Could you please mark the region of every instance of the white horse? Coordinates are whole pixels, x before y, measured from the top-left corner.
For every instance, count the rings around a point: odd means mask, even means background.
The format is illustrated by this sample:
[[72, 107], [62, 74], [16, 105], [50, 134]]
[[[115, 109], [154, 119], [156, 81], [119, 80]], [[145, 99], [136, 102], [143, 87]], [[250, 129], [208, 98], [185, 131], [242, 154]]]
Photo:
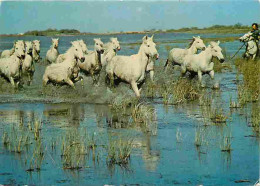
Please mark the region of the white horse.
[[26, 41], [25, 43], [26, 49], [25, 58], [22, 63], [22, 73], [23, 75], [27, 75], [28, 77], [28, 84], [29, 86], [32, 80], [32, 77], [34, 73], [35, 70], [33, 62], [33, 43], [29, 41]]
[[40, 54], [39, 56], [40, 52], [40, 41], [39, 40], [35, 40], [31, 43], [33, 43], [33, 48], [32, 55], [33, 59], [35, 62], [39, 62], [40, 58]]
[[184, 57], [187, 55], [192, 54], [196, 54], [198, 50], [205, 50], [206, 48], [205, 44], [204, 44], [202, 39], [201, 39], [199, 35], [198, 37], [193, 37], [193, 39], [191, 43], [190, 43], [188, 48], [184, 49], [178, 48], [174, 48], [170, 51], [168, 55], [168, 59], [167, 59], [164, 67], [166, 71], [169, 64], [178, 65], [182, 65], [184, 61]]
[[117, 38], [110, 38], [110, 42], [109, 42], [104, 45], [104, 50], [105, 48], [104, 52], [101, 56], [101, 62], [102, 66], [105, 66], [108, 62], [109, 61], [115, 56], [116, 56], [117, 51], [120, 51], [121, 49], [119, 42]]
[[150, 39], [148, 36], [144, 36], [143, 41], [140, 47], [138, 54], [133, 55], [129, 56], [122, 56], [118, 55], [112, 58], [112, 60], [108, 62], [106, 69], [107, 78], [110, 82], [110, 86], [114, 86], [114, 79], [115, 77], [125, 81], [130, 84], [135, 93], [137, 97], [140, 97], [140, 91], [138, 87], [138, 85], [140, 85], [144, 82], [145, 78], [145, 73], [148, 63], [152, 57], [153, 58], [159, 59], [159, 55], [156, 49], [156, 45], [153, 41], [153, 35]]
[[[25, 56], [25, 52], [24, 43], [23, 41], [17, 41], [15, 44], [15, 48], [14, 52], [10, 57], [2, 58], [0, 60], [0, 75], [4, 76], [4, 77], [8, 78], [8, 79], [12, 85], [14, 87], [18, 86], [20, 80], [21, 74], [21, 70], [22, 60], [23, 60]], [[15, 80], [18, 83], [16, 84], [15, 85]]]
[[88, 49], [86, 44], [83, 40], [79, 40], [79, 43], [81, 47], [84, 54], [88, 54]]
[[[89, 52], [87, 55], [84, 55], [85, 59], [85, 62], [79, 64], [80, 69], [86, 74], [90, 74], [93, 80], [93, 83], [96, 84], [98, 83], [99, 74], [101, 70], [102, 66], [101, 61], [101, 54], [105, 53], [104, 52], [104, 50], [103, 46], [104, 46], [103, 42], [99, 39], [94, 39], [95, 44], [94, 45], [94, 51]], [[98, 76], [96, 79], [96, 75], [98, 74]]]
[[69, 55], [67, 57], [62, 63], [52, 64], [46, 67], [45, 74], [44, 72], [43, 79], [43, 85], [46, 86], [49, 81], [52, 82], [59, 84], [63, 84], [66, 83], [72, 87], [75, 88], [72, 79], [74, 79], [76, 75], [75, 74], [75, 69], [78, 65], [78, 63], [79, 59], [82, 63], [85, 59], [82, 49], [79, 43], [80, 42], [75, 41], [70, 43], [73, 45], [67, 51]]
[[46, 56], [46, 60], [50, 63], [55, 63], [57, 58], [59, 54], [58, 49], [59, 39], [53, 39], [52, 37], [52, 44], [50, 48], [47, 52]]
[[258, 50], [258, 48], [256, 42], [255, 43], [253, 36], [252, 38], [252, 33], [248, 32], [250, 33], [247, 33], [243, 36], [238, 39], [241, 41], [247, 43], [247, 44], [246, 50], [243, 57], [249, 59], [250, 57], [254, 60], [256, 57]]
[[15, 43], [14, 41], [13, 48], [9, 50], [6, 50], [2, 51], [1, 56], [1, 58], [9, 57], [14, 53], [15, 49], [15, 45], [16, 41]]
[[[66, 56], [71, 54], [67, 51], [68, 52], [66, 52], [63, 54], [58, 55], [57, 60], [56, 58], [56, 63], [61, 63], [68, 57]], [[78, 42], [81, 47], [84, 54], [88, 54], [88, 50], [86, 45], [84, 41], [82, 40], [78, 40], [73, 42]]]
[[192, 73], [196, 73], [198, 74], [198, 78], [200, 83], [202, 82], [202, 75], [205, 74], [209, 74], [212, 79], [214, 79], [214, 69], [213, 71], [214, 63], [212, 62], [212, 58], [215, 57], [222, 63], [225, 61], [222, 53], [222, 49], [219, 46], [220, 42], [219, 41], [217, 42], [211, 42], [210, 44], [205, 50], [198, 54], [192, 54], [186, 55], [184, 59], [184, 63], [181, 66], [182, 71], [182, 75], [183, 75], [188, 71]]

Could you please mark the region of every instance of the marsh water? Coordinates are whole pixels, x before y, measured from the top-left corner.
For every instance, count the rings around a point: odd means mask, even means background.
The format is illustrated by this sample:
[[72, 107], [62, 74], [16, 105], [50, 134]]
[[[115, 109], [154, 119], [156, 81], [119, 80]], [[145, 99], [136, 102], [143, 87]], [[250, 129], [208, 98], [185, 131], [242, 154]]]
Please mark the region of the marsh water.
[[[219, 125], [208, 125], [201, 127], [208, 119], [203, 110], [197, 101], [180, 105], [165, 106], [160, 96], [156, 98], [147, 98], [143, 94], [141, 99], [151, 106], [155, 111], [153, 124], [148, 132], [139, 127], [131, 127], [117, 118], [109, 103], [112, 98], [123, 96], [134, 97], [132, 90], [126, 85], [120, 85], [117, 90], [110, 91], [102, 81], [98, 86], [93, 86], [90, 77], [84, 77], [83, 85], [78, 81], [75, 91], [67, 86], [59, 86], [49, 85], [45, 88], [42, 87], [42, 77], [46, 64], [42, 62], [35, 64], [36, 70], [31, 87], [26, 85], [14, 91], [4, 79], [0, 79], [0, 137], [3, 142], [4, 133], [11, 131], [19, 136], [23, 128], [36, 121], [40, 121], [42, 125], [40, 133], [44, 149], [44, 157], [40, 170], [30, 170], [30, 165], [35, 163], [32, 159], [34, 153], [32, 148], [25, 149], [20, 153], [15, 153], [8, 150], [2, 142], [0, 148], [0, 184], [74, 185], [101, 185], [108, 184], [112, 185], [127, 184], [156, 185], [236, 185], [253, 185], [259, 178], [259, 139], [253, 135], [252, 128], [248, 126], [248, 113], [251, 112], [251, 106], [247, 109], [236, 109], [232, 110], [229, 108], [230, 98], [237, 99], [236, 71], [233, 62], [227, 59], [226, 63], [230, 63], [232, 68], [216, 73], [216, 78], [220, 83], [220, 90], [213, 90], [209, 87], [206, 88], [214, 95], [213, 103], [217, 109], [221, 108], [228, 118], [225, 124]], [[70, 133], [77, 136], [84, 135], [93, 140], [96, 146], [95, 156], [93, 148], [84, 161], [84, 166], [77, 170], [63, 169], [61, 161], [61, 148], [64, 138]], [[110, 144], [111, 138], [119, 135], [124, 140], [132, 139], [132, 150], [128, 165], [108, 164], [106, 146]], [[178, 47], [185, 48], [194, 34], [172, 33], [154, 35], [155, 41], [159, 43], [157, 47], [161, 59], [155, 65], [160, 66], [167, 57], [167, 47]], [[137, 53], [143, 35], [116, 35], [123, 49], [117, 54], [128, 55]], [[51, 43], [51, 37], [28, 37], [0, 37], [0, 50], [12, 47], [13, 41], [18, 39], [29, 40], [39, 39], [41, 43], [41, 57], [44, 58]], [[88, 49], [93, 49], [93, 38], [101, 38], [103, 42], [107, 42], [111, 36], [97, 35], [87, 36], [60, 36], [59, 52], [63, 53], [69, 48], [71, 40], [82, 39], [87, 43]], [[227, 56], [232, 56], [241, 45], [238, 41], [221, 43], [221, 47], [225, 49]], [[232, 149], [229, 153], [222, 150], [224, 136], [230, 136]], [[227, 34], [202, 34], [201, 38], [210, 38], [236, 36], [241, 35]], [[193, 144], [199, 130], [203, 136], [203, 145], [197, 146]], [[187, 42], [177, 43], [181, 40], [187, 40]], [[245, 182], [235, 183], [239, 180], [245, 180]], [[242, 51], [237, 55], [241, 56]]]

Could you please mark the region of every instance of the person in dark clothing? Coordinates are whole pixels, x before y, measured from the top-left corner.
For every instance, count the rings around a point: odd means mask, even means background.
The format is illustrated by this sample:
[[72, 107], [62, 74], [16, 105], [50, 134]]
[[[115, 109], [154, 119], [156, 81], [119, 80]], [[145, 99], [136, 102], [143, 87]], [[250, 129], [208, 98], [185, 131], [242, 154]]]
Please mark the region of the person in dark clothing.
[[257, 52], [256, 56], [260, 55], [259, 54], [259, 44], [258, 46], [259, 40], [260, 32], [258, 28], [258, 24], [257, 23], [253, 23], [252, 26], [252, 31], [251, 29], [252, 37], [253, 37], [255, 42], [256, 42], [257, 48], [258, 49]]

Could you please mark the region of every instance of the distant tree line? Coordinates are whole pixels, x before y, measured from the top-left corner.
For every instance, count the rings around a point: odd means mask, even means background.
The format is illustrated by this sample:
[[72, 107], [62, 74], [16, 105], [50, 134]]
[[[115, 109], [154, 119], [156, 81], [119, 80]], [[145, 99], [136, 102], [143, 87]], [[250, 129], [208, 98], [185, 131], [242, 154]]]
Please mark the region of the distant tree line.
[[[203, 28], [193, 27], [186, 27], [178, 29], [169, 29], [165, 30], [152, 28], [153, 29], [148, 30], [144, 30], [144, 32], [148, 33], [152, 33], [171, 32], [196, 32], [212, 33], [210, 32], [230, 33], [241, 32], [241, 30], [245, 31], [251, 29], [251, 25], [243, 25], [240, 23], [236, 23], [238, 24], [230, 25], [215, 25], [208, 27]], [[74, 29], [59, 29], [61, 30], [53, 29], [49, 28], [49, 29], [41, 31], [36, 30], [25, 32], [24, 35], [43, 36], [60, 35], [64, 34], [65, 35], [76, 35], [83, 34], [81, 35], [88, 34], [95, 34], [93, 33], [86, 32], [82, 33], [78, 30]], [[120, 33], [129, 33], [127, 32], [121, 31]], [[131, 32], [134, 33], [140, 33], [138, 32]]]
[[36, 30], [25, 32], [24, 35], [42, 36], [52, 35], [67, 34], [80, 34], [80, 31], [75, 29], [60, 29], [62, 30], [52, 29], [51, 28], [46, 30], [40, 31]]
[[[193, 27], [186, 27], [178, 29], [168, 29], [164, 31], [166, 32], [185, 32], [197, 30], [224, 30], [241, 29], [251, 29], [251, 24], [250, 26], [244, 25], [240, 24], [242, 23], [238, 23], [234, 25], [215, 25], [208, 27], [203, 28]], [[144, 31], [146, 32], [160, 32], [163, 30], [159, 29], [157, 30], [153, 28], [154, 29], [146, 30]]]

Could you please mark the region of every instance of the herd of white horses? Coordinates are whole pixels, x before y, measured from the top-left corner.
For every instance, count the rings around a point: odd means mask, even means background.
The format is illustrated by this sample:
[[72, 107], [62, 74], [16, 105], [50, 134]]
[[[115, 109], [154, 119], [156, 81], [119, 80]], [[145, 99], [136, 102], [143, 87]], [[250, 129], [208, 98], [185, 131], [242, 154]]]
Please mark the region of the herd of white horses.
[[[111, 38], [109, 42], [105, 44], [99, 39], [94, 39], [94, 51], [88, 50], [86, 43], [82, 40], [72, 41], [69, 49], [63, 54], [59, 54], [58, 50], [59, 44], [59, 39], [52, 39], [52, 44], [46, 55], [46, 60], [49, 64], [46, 68], [43, 77], [43, 84], [45, 87], [48, 83], [61, 84], [67, 84], [74, 88], [74, 83], [80, 80], [83, 81], [82, 77], [78, 75], [81, 72], [91, 75], [94, 84], [98, 83], [101, 70], [104, 69], [106, 74], [106, 81], [110, 86], [114, 86], [114, 81], [118, 79], [130, 84], [137, 97], [140, 97], [141, 86], [145, 80], [146, 74], [150, 72], [150, 77], [153, 82], [154, 76], [154, 64], [155, 60], [159, 59], [159, 55], [152, 37], [144, 36], [142, 39], [142, 43], [137, 54], [129, 56], [117, 55], [117, 53], [121, 48], [117, 38]], [[194, 75], [198, 75], [198, 79], [201, 84], [203, 74], [209, 74], [212, 79], [214, 79], [214, 63], [212, 60], [215, 56], [221, 63], [225, 62], [221, 47], [219, 46], [220, 42], [211, 41], [207, 48], [199, 36], [194, 38], [187, 49], [174, 48], [169, 52], [167, 60], [165, 64], [165, 71], [171, 63], [172, 66], [177, 65], [181, 66], [181, 74], [185, 75], [187, 71]], [[13, 49], [2, 51], [0, 61], [0, 75], [8, 80], [14, 88], [18, 86], [23, 76], [28, 76], [28, 84], [30, 85], [35, 71], [34, 62], [40, 62], [40, 40], [28, 41], [19, 40], [14, 42]], [[249, 49], [246, 54], [255, 58], [251, 41], [252, 39], [248, 33], [238, 39], [248, 43]]]

